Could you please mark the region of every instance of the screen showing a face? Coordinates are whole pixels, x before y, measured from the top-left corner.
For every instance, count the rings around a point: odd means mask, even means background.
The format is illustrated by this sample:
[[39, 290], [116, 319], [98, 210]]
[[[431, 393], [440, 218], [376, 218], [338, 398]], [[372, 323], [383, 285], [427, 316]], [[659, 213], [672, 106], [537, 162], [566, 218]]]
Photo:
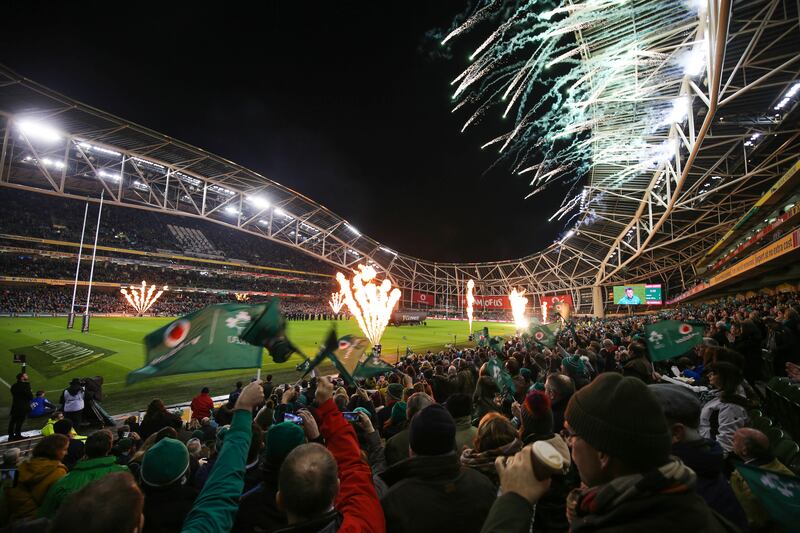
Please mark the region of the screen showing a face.
[[613, 287], [613, 300], [616, 305], [662, 305], [662, 292], [660, 284], [631, 284], [629, 285], [617, 286]]

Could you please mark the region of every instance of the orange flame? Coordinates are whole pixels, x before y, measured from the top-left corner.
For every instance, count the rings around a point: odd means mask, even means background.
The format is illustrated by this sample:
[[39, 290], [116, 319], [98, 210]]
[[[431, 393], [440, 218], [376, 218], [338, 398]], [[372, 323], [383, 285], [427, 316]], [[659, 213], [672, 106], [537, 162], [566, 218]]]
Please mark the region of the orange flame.
[[527, 328], [529, 323], [525, 315], [525, 308], [528, 302], [528, 298], [524, 297], [525, 291], [524, 289], [518, 292], [517, 289], [512, 289], [509, 299], [512, 309], [512, 313], [515, 325], [517, 329], [523, 329]]
[[130, 294], [126, 288], [121, 288], [121, 292], [125, 298], [128, 304], [135, 309], [138, 315], [142, 315], [150, 309], [168, 288], [167, 286], [162, 286], [164, 287], [156, 292], [156, 285], [150, 285], [148, 289], [147, 282], [143, 280], [140, 288], [129, 287]]
[[355, 317], [360, 328], [369, 341], [374, 345], [380, 344], [381, 338], [390, 319], [392, 311], [400, 299], [401, 293], [398, 288], [392, 288], [390, 280], [385, 279], [378, 285], [374, 282], [377, 272], [370, 266], [358, 265], [358, 270], [349, 282], [342, 273], [337, 273], [336, 277], [341, 289], [341, 294], [351, 314]]
[[345, 303], [345, 299], [341, 292], [336, 293], [331, 293], [331, 298], [328, 302], [334, 313], [338, 315]]
[[473, 312], [474, 298], [473, 290], [475, 285], [473, 280], [469, 280], [467, 283], [466, 308], [466, 312], [468, 317], [469, 325], [469, 332], [472, 333]]

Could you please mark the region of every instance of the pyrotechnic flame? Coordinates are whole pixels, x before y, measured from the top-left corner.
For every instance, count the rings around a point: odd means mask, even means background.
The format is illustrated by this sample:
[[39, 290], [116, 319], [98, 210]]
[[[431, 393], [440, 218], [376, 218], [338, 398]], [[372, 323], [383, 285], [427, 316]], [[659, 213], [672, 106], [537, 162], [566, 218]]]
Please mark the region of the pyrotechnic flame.
[[509, 300], [512, 308], [512, 313], [515, 325], [518, 330], [527, 328], [529, 323], [525, 316], [525, 308], [528, 302], [528, 298], [524, 297], [525, 291], [524, 289], [518, 292], [517, 289], [513, 289], [509, 296]]
[[247, 301], [249, 298], [249, 294], [245, 293], [235, 293], [235, 297], [237, 301]]
[[128, 304], [135, 309], [138, 315], [142, 315], [148, 311], [168, 288], [166, 285], [156, 292], [156, 286], [151, 284], [148, 288], [146, 281], [143, 280], [140, 288], [129, 287], [130, 294], [126, 288], [121, 288], [121, 292], [125, 298]]
[[472, 333], [473, 311], [474, 297], [473, 293], [474, 287], [474, 281], [470, 279], [467, 283], [466, 308], [469, 324], [469, 332]]
[[338, 315], [345, 303], [345, 299], [341, 292], [336, 293], [331, 293], [331, 298], [328, 302], [334, 313]]
[[541, 303], [542, 319], [542, 323], [546, 323], [547, 321], [547, 312], [548, 308], [546, 300]]
[[360, 328], [369, 341], [374, 345], [380, 344], [381, 337], [390, 319], [392, 310], [397, 304], [401, 296], [400, 289], [392, 288], [390, 281], [386, 279], [378, 286], [373, 281], [376, 276], [375, 270], [370, 266], [358, 265], [359, 271], [354, 271], [355, 275], [350, 283], [342, 273], [337, 273], [336, 277], [341, 287], [341, 293], [350, 312], [356, 319]]

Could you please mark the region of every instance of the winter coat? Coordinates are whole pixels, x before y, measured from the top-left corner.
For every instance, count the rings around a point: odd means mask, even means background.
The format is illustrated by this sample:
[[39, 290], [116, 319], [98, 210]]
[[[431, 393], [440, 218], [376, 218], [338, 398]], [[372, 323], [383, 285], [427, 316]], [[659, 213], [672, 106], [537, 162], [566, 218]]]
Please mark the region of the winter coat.
[[174, 414], [169, 412], [159, 412], [152, 415], [145, 415], [140, 426], [140, 436], [143, 441], [153, 434], [165, 427], [179, 428], [182, 424], [181, 418]]
[[472, 425], [470, 416], [465, 416], [454, 419], [456, 426], [456, 433], [455, 437], [456, 443], [456, 453], [461, 454], [465, 447], [472, 447], [475, 435], [477, 434], [477, 428]]
[[762, 369], [763, 363], [763, 358], [761, 348], [761, 339], [752, 335], [741, 335], [734, 340], [731, 348], [743, 356], [744, 360], [744, 364], [743, 373], [746, 380], [753, 386], [755, 381], [763, 379], [763, 373]]
[[191, 418], [199, 420], [210, 417], [214, 406], [213, 400], [208, 393], [201, 393], [194, 398], [191, 403]]
[[113, 455], [79, 461], [69, 473], [52, 485], [39, 510], [38, 516], [52, 518], [65, 498], [75, 492], [99, 478], [114, 472], [129, 472], [128, 467], [115, 464], [117, 458]]
[[13, 521], [25, 518], [34, 518], [48, 491], [55, 482], [67, 475], [67, 468], [57, 460], [40, 457], [35, 457], [20, 464], [18, 468], [18, 475], [16, 484], [7, 490], [6, 495], [9, 506], [11, 520]]
[[336, 460], [339, 473], [340, 487], [334, 503], [334, 511], [312, 521], [289, 526], [281, 532], [369, 533], [382, 533], [386, 531], [386, 525], [373, 484], [370, 467], [363, 461], [355, 432], [339, 411], [331, 398], [317, 408], [317, 414], [320, 420], [320, 433], [325, 438], [326, 446]]
[[719, 391], [715, 391], [714, 398], [703, 406], [700, 419], [699, 432], [703, 438], [714, 440], [718, 442], [726, 454], [731, 453], [733, 448], [733, 437], [736, 430], [744, 426], [748, 420], [747, 411], [743, 405], [744, 399], [737, 396], [733, 398], [738, 401], [722, 401]]
[[699, 496], [705, 500], [709, 507], [728, 519], [743, 531], [747, 530], [747, 520], [745, 514], [724, 474], [724, 454], [722, 449], [716, 441], [705, 439], [701, 439], [691, 442], [679, 442], [672, 445], [672, 453], [697, 474], [695, 490]]
[[30, 383], [28, 382], [19, 381], [10, 386], [10, 390], [12, 397], [10, 416], [20, 416], [27, 415], [31, 409], [31, 401], [33, 400], [33, 396]]
[[[673, 533], [677, 531], [701, 531], [705, 533], [723, 533], [739, 531], [734, 525], [712, 511], [693, 490], [694, 474], [677, 460], [659, 469], [663, 475], [645, 476], [638, 474], [616, 478], [610, 483], [583, 491], [577, 502], [576, 515], [571, 524], [571, 531], [576, 533], [589, 532], [622, 532]], [[532, 506], [522, 497], [514, 493], [506, 493], [496, 500], [481, 533], [525, 533], [529, 531]]]
[[409, 429], [406, 428], [387, 439], [385, 448], [386, 460], [387, 464], [391, 465], [409, 458]]
[[460, 465], [456, 453], [436, 456], [417, 456], [401, 462], [391, 467], [380, 476], [390, 487], [381, 502], [386, 519], [388, 533], [441, 533], [447, 531], [457, 531], [461, 533], [479, 532], [496, 495], [496, 487], [486, 476], [474, 470]]
[[176, 483], [164, 488], [151, 487], [142, 483], [142, 488], [145, 495], [143, 514], [145, 518], [144, 527], [141, 533], [176, 533], [181, 531], [184, 520], [192, 508], [198, 493], [192, 486]]
[[233, 531], [244, 533], [270, 533], [287, 526], [286, 513], [278, 509], [275, 497], [278, 490], [278, 470], [274, 469], [263, 472], [263, 481], [253, 489], [242, 495], [237, 513]]

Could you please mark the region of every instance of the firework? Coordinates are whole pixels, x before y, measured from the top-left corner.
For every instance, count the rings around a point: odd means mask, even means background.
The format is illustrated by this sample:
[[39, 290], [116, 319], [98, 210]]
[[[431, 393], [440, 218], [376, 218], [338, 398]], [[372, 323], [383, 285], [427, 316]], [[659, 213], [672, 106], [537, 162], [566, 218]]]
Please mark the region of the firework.
[[328, 302], [334, 313], [338, 315], [345, 303], [345, 299], [341, 292], [336, 293], [331, 293], [331, 298]]
[[132, 286], [127, 288], [121, 288], [121, 292], [130, 306], [137, 312], [137, 315], [141, 316], [149, 310], [168, 288], [166, 285], [156, 292], [156, 286], [151, 284], [148, 288], [146, 281], [142, 281], [141, 285], [138, 289]]
[[469, 332], [472, 333], [473, 312], [474, 296], [473, 292], [474, 288], [474, 281], [470, 279], [467, 283], [466, 308], [466, 312], [468, 317], [469, 325]]
[[525, 297], [525, 290], [523, 289], [517, 292], [517, 289], [513, 289], [509, 296], [509, 300], [512, 308], [512, 313], [517, 330], [526, 329], [528, 325], [528, 321], [525, 315], [525, 308], [528, 302], [528, 298]]
[[375, 270], [370, 266], [359, 265], [352, 280], [348, 281], [342, 273], [337, 273], [336, 277], [341, 289], [341, 294], [351, 314], [355, 317], [360, 328], [372, 345], [379, 345], [383, 333], [390, 319], [392, 311], [399, 301], [401, 296], [400, 289], [392, 288], [390, 280], [385, 279], [378, 285], [375, 280], [376, 276]]
[[[440, 43], [444, 46], [470, 32], [488, 31], [478, 37], [468, 67], [452, 81], [454, 111], [468, 111], [462, 131], [495, 117], [513, 120], [505, 133], [486, 142], [481, 148], [494, 147], [511, 165], [513, 172], [530, 176], [531, 195], [562, 179], [576, 184], [600, 167], [615, 169], [600, 178], [592, 177], [592, 187], [567, 195], [553, 216], [559, 220], [573, 212], [590, 216], [591, 206], [605, 194], [600, 188], [618, 187], [663, 164], [675, 155], [676, 128], [691, 114], [693, 94], [681, 82], [688, 78], [705, 76], [709, 42], [704, 33], [706, 1], [655, 0], [650, 2], [627, 2], [623, 0], [563, 0], [552, 2], [506, 2], [501, 9], [492, 2], [484, 3], [465, 18], [460, 17]], [[673, 41], [675, 27], [687, 36], [677, 47]]]
[[542, 301], [541, 305], [542, 319], [542, 323], [546, 323], [547, 321], [547, 316], [548, 308], [547, 303], [546, 301]]
[[249, 300], [249, 294], [245, 293], [235, 293], [235, 297], [237, 301], [243, 302]]

